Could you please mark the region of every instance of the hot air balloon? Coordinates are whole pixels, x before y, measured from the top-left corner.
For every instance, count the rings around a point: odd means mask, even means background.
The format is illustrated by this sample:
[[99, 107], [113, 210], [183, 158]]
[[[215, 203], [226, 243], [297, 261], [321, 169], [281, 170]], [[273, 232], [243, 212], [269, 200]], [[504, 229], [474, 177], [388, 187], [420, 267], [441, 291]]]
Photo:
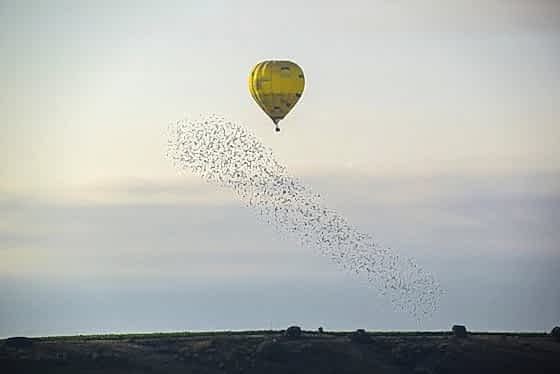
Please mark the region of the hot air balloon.
[[303, 71], [298, 65], [290, 61], [264, 61], [257, 64], [251, 71], [249, 78], [249, 90], [253, 98], [261, 108], [272, 120], [276, 127], [276, 131], [280, 131], [277, 123], [286, 116], [295, 105], [303, 93], [305, 82]]

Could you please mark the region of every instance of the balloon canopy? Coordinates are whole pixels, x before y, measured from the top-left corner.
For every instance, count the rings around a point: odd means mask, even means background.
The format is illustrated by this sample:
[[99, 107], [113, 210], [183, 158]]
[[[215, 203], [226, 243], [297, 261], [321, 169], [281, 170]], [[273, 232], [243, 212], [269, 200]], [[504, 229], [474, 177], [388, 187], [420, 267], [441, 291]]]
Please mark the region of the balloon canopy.
[[276, 126], [276, 131], [279, 131], [278, 122], [283, 119], [288, 114], [298, 101], [302, 95], [305, 84], [305, 80], [303, 71], [296, 63], [289, 61], [264, 61], [257, 64], [251, 71], [249, 78], [249, 90], [253, 98], [265, 113], [272, 119]]

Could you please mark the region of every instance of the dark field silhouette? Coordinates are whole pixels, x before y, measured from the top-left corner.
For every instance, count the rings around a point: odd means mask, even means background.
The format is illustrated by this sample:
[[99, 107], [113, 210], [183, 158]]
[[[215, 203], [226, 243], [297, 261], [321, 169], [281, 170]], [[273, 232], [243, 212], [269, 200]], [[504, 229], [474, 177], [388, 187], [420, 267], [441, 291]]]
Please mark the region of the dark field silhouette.
[[0, 365], [5, 373], [229, 373], [333, 373], [418, 373], [551, 373], [560, 371], [560, 343], [553, 336], [543, 333], [522, 334], [508, 333], [469, 333], [465, 338], [446, 332], [389, 333], [385, 332], [312, 332], [289, 329], [285, 331], [268, 331], [150, 334], [37, 338], [29, 340], [0, 341]]

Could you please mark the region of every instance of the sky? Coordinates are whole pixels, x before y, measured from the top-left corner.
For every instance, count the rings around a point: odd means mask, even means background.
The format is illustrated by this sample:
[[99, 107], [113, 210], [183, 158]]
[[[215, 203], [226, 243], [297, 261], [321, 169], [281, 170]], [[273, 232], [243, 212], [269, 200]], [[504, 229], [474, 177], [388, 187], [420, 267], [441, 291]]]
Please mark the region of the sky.
[[[0, 336], [112, 332], [279, 328], [294, 324], [311, 329], [446, 329], [459, 322], [474, 330], [547, 331], [560, 323], [560, 295], [554, 287], [560, 280], [560, 5], [555, 0], [426, 1], [234, 1], [0, 1]], [[198, 113], [219, 113], [246, 125], [295, 174], [323, 196], [323, 201], [380, 243], [414, 259], [437, 277], [446, 291], [439, 311], [420, 325], [406, 313], [394, 311], [387, 300], [313, 251], [279, 235], [225, 190], [204, 183], [191, 174], [180, 175], [164, 157], [167, 123]], [[272, 124], [253, 101], [247, 89], [247, 74], [256, 63], [270, 59], [295, 60], [305, 70], [306, 90], [295, 108], [282, 123], [282, 133], [274, 133]]]

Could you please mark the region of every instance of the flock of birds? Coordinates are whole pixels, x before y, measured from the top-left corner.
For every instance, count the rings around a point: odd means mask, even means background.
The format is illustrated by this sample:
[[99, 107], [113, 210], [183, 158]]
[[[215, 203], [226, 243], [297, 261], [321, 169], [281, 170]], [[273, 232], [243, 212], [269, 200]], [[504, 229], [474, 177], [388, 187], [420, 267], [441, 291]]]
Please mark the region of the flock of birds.
[[356, 229], [336, 212], [324, 206], [319, 195], [287, 172], [286, 167], [279, 163], [270, 149], [265, 146], [243, 126], [217, 115], [208, 115], [194, 118], [189, 118], [170, 124], [169, 129], [167, 156], [179, 169], [192, 171], [211, 183], [231, 189], [240, 200], [250, 207], [257, 209], [261, 217], [274, 226], [281, 232], [293, 236], [305, 246], [315, 248], [345, 269], [363, 277], [382, 294], [389, 297], [394, 306], [410, 313], [420, 321], [437, 310], [442, 290], [435, 278], [416, 264], [412, 259], [401, 256], [389, 249], [379, 247], [371, 236]]

